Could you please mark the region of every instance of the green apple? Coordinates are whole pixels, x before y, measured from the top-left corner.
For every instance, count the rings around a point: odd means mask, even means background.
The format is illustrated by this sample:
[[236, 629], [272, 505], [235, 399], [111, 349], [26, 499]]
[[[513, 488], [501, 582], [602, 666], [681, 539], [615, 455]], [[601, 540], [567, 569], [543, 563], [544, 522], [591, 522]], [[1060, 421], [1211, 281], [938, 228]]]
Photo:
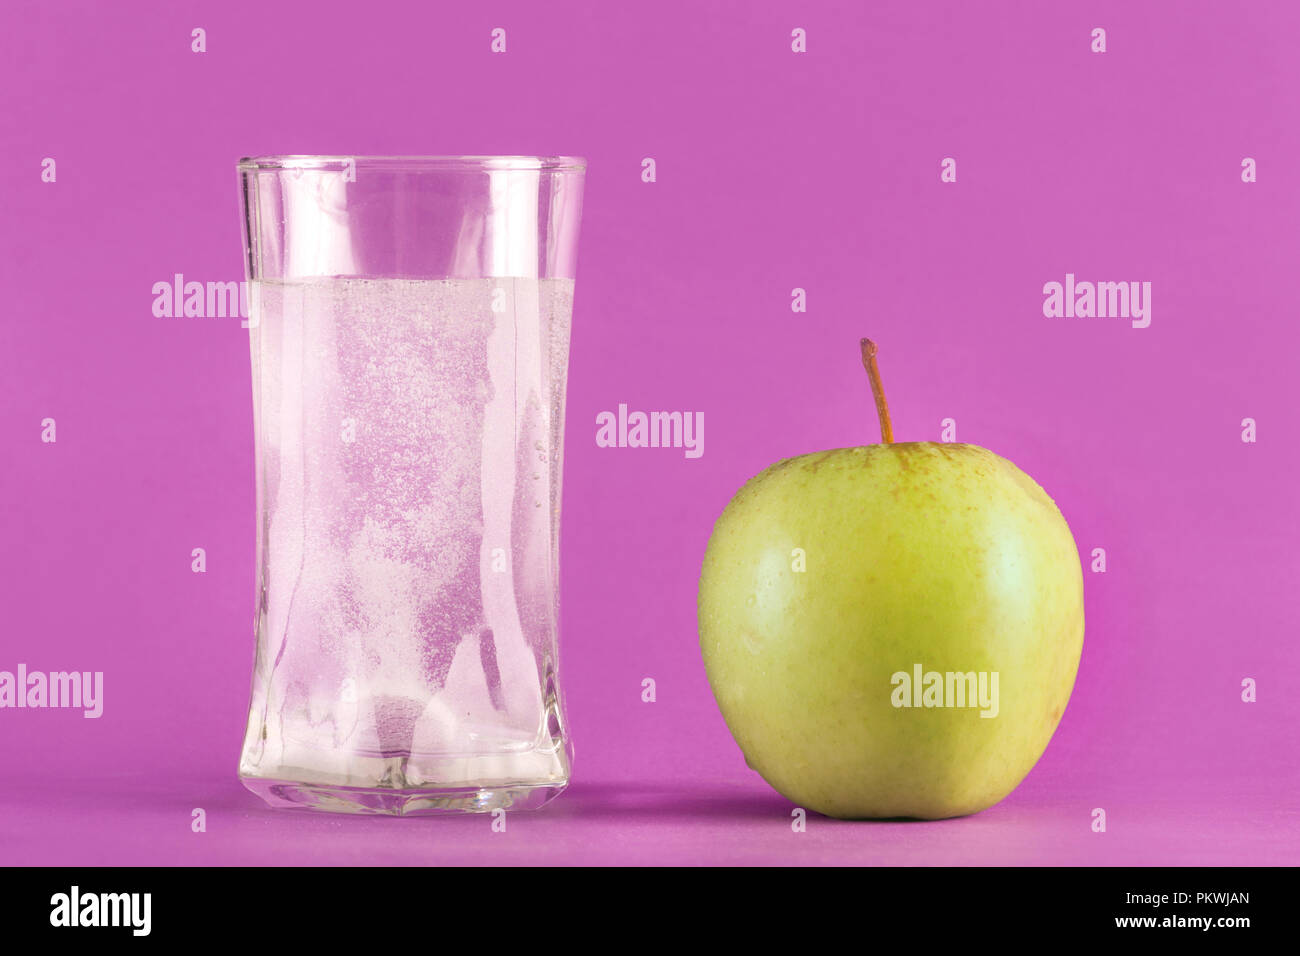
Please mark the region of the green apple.
[[1069, 700], [1080, 658], [1084, 629], [1081, 567], [1076, 544], [1058, 507], [1035, 481], [1006, 459], [976, 445], [949, 443], [894, 443], [871, 342], [863, 339], [862, 350], [881, 419], [883, 444], [825, 451], [780, 461], [752, 479], [737, 493], [717, 521], [704, 558], [698, 604], [701, 652], [716, 701], [747, 762], [781, 794], [801, 806], [838, 818], [943, 818], [975, 813], [1000, 801], [1022, 781], [1045, 750]]

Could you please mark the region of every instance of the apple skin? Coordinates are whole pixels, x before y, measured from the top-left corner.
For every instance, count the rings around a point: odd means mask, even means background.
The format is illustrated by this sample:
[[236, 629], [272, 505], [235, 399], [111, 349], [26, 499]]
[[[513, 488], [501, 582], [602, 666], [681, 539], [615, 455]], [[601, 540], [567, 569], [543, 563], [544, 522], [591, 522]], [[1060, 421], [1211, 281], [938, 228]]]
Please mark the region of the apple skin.
[[[832, 817], [937, 819], [975, 813], [1000, 801], [1022, 781], [1045, 750], [1070, 697], [1081, 654], [1084, 626], [1081, 564], [1075, 541], [1057, 506], [1036, 482], [1010, 462], [979, 446], [953, 443], [896, 443], [825, 451], [780, 461], [746, 483], [718, 519], [704, 557], [698, 604], [701, 651], [714, 697], [749, 766], [793, 803]], [[920, 663], [926, 671], [999, 671], [999, 714], [982, 719], [978, 708], [893, 707], [891, 675]], [[806, 570], [794, 571], [795, 548], [805, 551]]]

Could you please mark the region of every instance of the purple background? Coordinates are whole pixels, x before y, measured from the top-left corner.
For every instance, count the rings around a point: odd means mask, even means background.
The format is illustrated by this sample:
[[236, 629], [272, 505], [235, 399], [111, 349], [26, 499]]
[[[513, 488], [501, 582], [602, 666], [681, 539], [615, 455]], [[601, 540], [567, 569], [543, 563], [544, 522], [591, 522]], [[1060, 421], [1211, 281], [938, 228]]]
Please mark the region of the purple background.
[[[0, 350], [0, 668], [104, 670], [106, 712], [0, 710], [0, 863], [850, 862], [855, 863], [1297, 863], [1297, 524], [1295, 268], [1300, 14], [1287, 3], [914, 3], [392, 4], [136, 3], [8, 2], [0, 46], [2, 228]], [[240, 154], [573, 153], [590, 159], [573, 335], [563, 541], [562, 679], [577, 753], [573, 787], [555, 803], [492, 834], [488, 817], [395, 820], [269, 811], [235, 779], [253, 652], [253, 447], [247, 334], [234, 319], [154, 318], [150, 286], [179, 272], [196, 281], [242, 278], [234, 162]], [[877, 440], [856, 340], [877, 338], [899, 439], [938, 439], [941, 420], [1020, 464], [1056, 497], [1084, 553], [1106, 547], [1109, 571], [1085, 574], [1087, 635], [1075, 693], [1051, 747], [1024, 784], [1003, 803], [973, 818], [937, 823], [843, 823], [811, 816], [806, 834], [791, 833], [789, 804], [746, 768], [713, 703], [699, 658], [694, 616], [697, 571], [713, 520], [744, 479], [782, 456]], [[619, 405], [705, 412], [705, 454], [595, 447], [594, 417]], [[1043, 317], [1041, 286], [1071, 271], [1081, 279], [1151, 281], [1153, 323]], [[508, 30], [508, 53], [489, 53], [490, 30]], [[192, 27], [207, 29], [208, 53], [190, 53]], [[791, 313], [791, 288], [807, 288], [808, 313]], [[1090, 832], [1091, 808], [1107, 809], [1108, 833]], [[956, 157], [958, 182], [940, 183], [939, 162]], [[207, 548], [207, 573], [190, 572], [191, 548]], [[1259, 681], [1258, 703], [1239, 701], [1245, 676]], [[1108, 53], [1089, 52], [1095, 26], [1108, 30]], [[790, 52], [793, 27], [808, 30], [808, 53]], [[45, 416], [58, 419], [57, 444], [39, 441]], [[1258, 420], [1258, 443], [1241, 442], [1241, 419]], [[640, 702], [642, 678], [657, 679], [657, 703]], [[1240, 181], [1245, 156], [1258, 160], [1259, 182]], [[189, 831], [193, 807], [207, 810], [207, 833]], [[57, 159], [58, 183], [40, 181], [45, 156]], [[658, 182], [640, 181], [645, 156], [657, 159]]]

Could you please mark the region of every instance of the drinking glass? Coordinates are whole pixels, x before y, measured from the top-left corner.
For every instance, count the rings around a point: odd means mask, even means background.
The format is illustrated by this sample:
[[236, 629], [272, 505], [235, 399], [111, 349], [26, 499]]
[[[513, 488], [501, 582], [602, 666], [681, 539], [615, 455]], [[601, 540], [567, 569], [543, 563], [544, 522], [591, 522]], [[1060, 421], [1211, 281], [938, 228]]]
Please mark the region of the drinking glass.
[[571, 753], [560, 697], [557, 655], [560, 503], [565, 395], [584, 160], [567, 157], [397, 157], [277, 156], [240, 159], [254, 405], [257, 515], [256, 649], [249, 712], [239, 771], [242, 782], [271, 805], [364, 813], [413, 814], [539, 807], [558, 794], [568, 782]]

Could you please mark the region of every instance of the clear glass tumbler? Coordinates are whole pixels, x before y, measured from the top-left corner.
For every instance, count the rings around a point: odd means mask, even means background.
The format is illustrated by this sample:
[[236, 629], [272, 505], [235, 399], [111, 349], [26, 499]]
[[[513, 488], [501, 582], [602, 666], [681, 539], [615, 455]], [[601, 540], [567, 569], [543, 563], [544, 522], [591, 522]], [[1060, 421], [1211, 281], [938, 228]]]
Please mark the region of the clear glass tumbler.
[[558, 549], [565, 394], [584, 161], [566, 157], [399, 157], [285, 156], [242, 159], [238, 165], [243, 201], [257, 463], [256, 658], [239, 777], [271, 805], [366, 813], [405, 814], [535, 808], [557, 795], [568, 783], [570, 756], [557, 678]]

